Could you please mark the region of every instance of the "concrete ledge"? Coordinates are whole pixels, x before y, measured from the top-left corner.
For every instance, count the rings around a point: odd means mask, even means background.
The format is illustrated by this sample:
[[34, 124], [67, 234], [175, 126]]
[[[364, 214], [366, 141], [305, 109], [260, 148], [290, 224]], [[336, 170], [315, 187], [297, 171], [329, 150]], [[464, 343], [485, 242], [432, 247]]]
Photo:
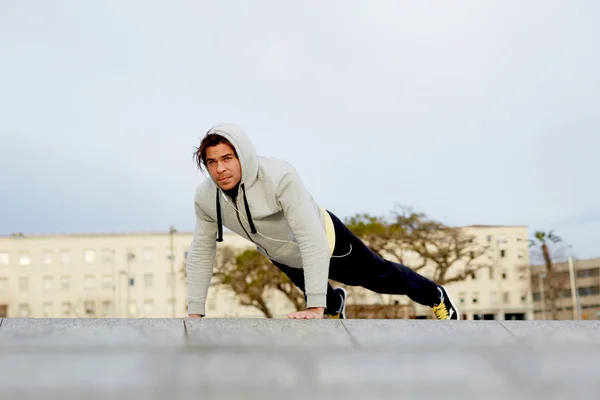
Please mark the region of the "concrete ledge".
[[281, 319], [215, 319], [193, 320], [165, 319], [3, 319], [0, 326], [0, 398], [105, 398], [213, 398], [301, 398], [322, 399], [342, 396], [347, 399], [414, 397], [427, 398], [495, 399], [500, 398], [559, 398], [596, 399], [600, 388], [600, 381], [597, 377], [597, 364], [600, 357], [600, 321], [437, 321], [393, 320], [344, 320], [296, 321]]

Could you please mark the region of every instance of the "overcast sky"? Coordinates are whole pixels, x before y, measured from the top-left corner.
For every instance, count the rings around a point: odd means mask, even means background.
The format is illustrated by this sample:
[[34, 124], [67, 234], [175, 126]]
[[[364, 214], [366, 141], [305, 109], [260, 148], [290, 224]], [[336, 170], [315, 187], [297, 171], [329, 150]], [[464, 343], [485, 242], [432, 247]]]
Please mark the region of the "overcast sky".
[[193, 194], [203, 175], [197, 171], [190, 155], [207, 129], [220, 122], [235, 122], [247, 130], [260, 154], [284, 158], [294, 164], [318, 202], [343, 218], [361, 211], [386, 216], [395, 204], [405, 204], [450, 224], [524, 224], [532, 231], [555, 229], [581, 257], [600, 257], [600, 135], [600, 51], [600, 3], [596, 1], [459, 2], [337, 1], [230, 1], [227, 5], [214, 1], [0, 1], [0, 234], [33, 233], [164, 231], [172, 224], [179, 230], [193, 230]]

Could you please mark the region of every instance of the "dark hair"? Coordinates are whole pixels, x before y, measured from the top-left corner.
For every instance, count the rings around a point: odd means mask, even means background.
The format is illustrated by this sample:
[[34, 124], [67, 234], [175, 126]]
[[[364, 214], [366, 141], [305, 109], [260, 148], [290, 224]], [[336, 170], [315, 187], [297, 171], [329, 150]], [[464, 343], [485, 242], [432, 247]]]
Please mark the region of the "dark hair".
[[222, 136], [217, 134], [212, 133], [206, 135], [202, 140], [199, 147], [195, 147], [195, 151], [193, 155], [193, 159], [200, 170], [202, 170], [202, 165], [206, 166], [206, 152], [207, 148], [215, 146], [222, 143], [227, 144], [233, 149], [235, 156], [239, 158], [237, 154], [236, 150], [229, 140]]

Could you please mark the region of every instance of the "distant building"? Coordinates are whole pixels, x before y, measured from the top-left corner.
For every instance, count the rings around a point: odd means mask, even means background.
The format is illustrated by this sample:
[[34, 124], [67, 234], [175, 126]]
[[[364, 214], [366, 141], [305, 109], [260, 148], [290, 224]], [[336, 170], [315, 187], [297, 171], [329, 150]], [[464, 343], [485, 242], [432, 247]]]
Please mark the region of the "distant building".
[[[192, 237], [191, 233], [176, 233], [171, 236], [168, 232], [158, 233], [127, 233], [44, 235], [16, 235], [0, 237], [0, 317], [96, 317], [136, 318], [141, 317], [182, 317], [186, 315], [187, 289], [183, 273], [183, 265]], [[212, 289], [208, 304], [214, 309], [217, 303], [221, 302], [220, 313], [225, 316], [233, 300], [227, 295], [216, 298], [217, 292]], [[239, 242], [233, 235], [227, 242]]]
[[[576, 319], [600, 319], [600, 258], [573, 260], [573, 282], [576, 289], [575, 304], [574, 308], [571, 286], [571, 275], [568, 262], [559, 262], [553, 263], [553, 275], [552, 279], [558, 289], [557, 298], [557, 319], [563, 320]], [[534, 307], [535, 319], [551, 319], [550, 303], [548, 297], [549, 278], [547, 272], [546, 265], [536, 265], [531, 267], [531, 283], [533, 290]], [[546, 303], [546, 307], [542, 307], [543, 303]]]
[[462, 313], [466, 319], [499, 319], [503, 320], [520, 319], [533, 319], [532, 295], [530, 284], [528, 241], [528, 231], [526, 226], [497, 226], [475, 225], [464, 228], [466, 232], [476, 237], [478, 244], [489, 248], [485, 255], [492, 268], [483, 268], [467, 280], [450, 284], [450, 290], [454, 300], [458, 303]]
[[[450, 283], [445, 286], [459, 309], [462, 319], [474, 320], [493, 319], [533, 319], [533, 307], [530, 281], [528, 243], [528, 229], [524, 226], [504, 226], [474, 225], [463, 227], [465, 233], [474, 236], [478, 247], [487, 249], [486, 253], [476, 261], [491, 267], [485, 267], [461, 281]], [[431, 309], [412, 302], [405, 296], [378, 295], [366, 290], [356, 290], [350, 289], [354, 302], [369, 304], [375, 303], [388, 304], [412, 305], [415, 309], [413, 318], [435, 318]], [[404, 261], [406, 265], [414, 267], [422, 263], [418, 257], [409, 255]], [[449, 277], [463, 271], [464, 263], [459, 261], [448, 272]], [[432, 279], [434, 270], [430, 265], [418, 272]]]
[[[73, 317], [161, 318], [166, 317], [184, 317], [187, 313], [187, 285], [184, 279], [184, 260], [192, 239], [192, 232], [120, 233], [33, 235], [16, 235], [0, 237], [0, 317], [68, 318]], [[526, 227], [471, 226], [463, 228], [476, 237], [479, 244], [489, 246], [487, 255], [494, 268], [481, 270], [465, 281], [449, 284], [448, 288], [465, 319], [532, 319], [533, 311], [529, 269], [522, 267], [529, 265]], [[209, 317], [244, 317], [259, 318], [264, 315], [254, 307], [242, 306], [231, 291], [210, 287], [206, 307]], [[348, 304], [388, 304], [402, 306], [402, 314], [411, 318], [432, 318], [431, 309], [413, 303], [405, 296], [378, 295], [365, 289], [350, 288]], [[280, 293], [274, 292], [266, 297], [276, 317], [281, 317], [294, 309]], [[248, 240], [227, 232], [224, 240], [218, 247], [229, 246], [236, 249], [255, 248]], [[427, 267], [421, 272], [428, 277], [432, 271]], [[454, 268], [462, 268], [458, 262]]]

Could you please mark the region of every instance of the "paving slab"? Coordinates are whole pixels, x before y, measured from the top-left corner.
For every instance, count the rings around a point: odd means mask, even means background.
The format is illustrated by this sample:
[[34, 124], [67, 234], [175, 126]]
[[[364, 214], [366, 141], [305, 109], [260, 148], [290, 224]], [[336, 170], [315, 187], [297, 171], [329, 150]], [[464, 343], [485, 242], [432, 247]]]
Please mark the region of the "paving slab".
[[[596, 326], [574, 323], [512, 321], [506, 325], [497, 321], [480, 321], [332, 320], [307, 321], [252, 319], [220, 319], [186, 320], [185, 330], [182, 320], [20, 320], [5, 319], [0, 327], [0, 398], [31, 399], [93, 399], [97, 398], [172, 399], [212, 398], [253, 399], [320, 399], [343, 398], [347, 400], [371, 398], [382, 399], [405, 397], [424, 399], [454, 398], [459, 399], [597, 399], [600, 389], [597, 368], [600, 352], [593, 337]], [[545, 347], [535, 348], [529, 341], [529, 328], [543, 332], [555, 332]], [[580, 329], [587, 333], [565, 334], [566, 340], [557, 332], [570, 330], [576, 332]], [[79, 345], [67, 347], [68, 339]]]
[[189, 345], [202, 346], [227, 346], [246, 347], [250, 346], [271, 347], [351, 347], [353, 344], [346, 330], [339, 320], [306, 320], [272, 319], [267, 321], [263, 319], [228, 319], [209, 318], [205, 319], [186, 319], [186, 325]]
[[4, 318], [0, 327], [0, 348], [27, 346], [126, 346], [164, 346], [183, 345], [185, 341], [184, 327], [182, 319], [71, 319]]
[[592, 347], [600, 346], [600, 321], [499, 321], [506, 329], [520, 341], [528, 344], [536, 348], [544, 348], [560, 346], [571, 346], [575, 345], [580, 346]]
[[454, 346], [503, 346], [517, 343], [516, 339], [500, 324], [496, 321], [449, 321], [427, 320], [383, 320], [350, 319], [342, 321], [351, 336], [360, 347], [428, 347], [440, 352], [440, 348], [451, 350]]

